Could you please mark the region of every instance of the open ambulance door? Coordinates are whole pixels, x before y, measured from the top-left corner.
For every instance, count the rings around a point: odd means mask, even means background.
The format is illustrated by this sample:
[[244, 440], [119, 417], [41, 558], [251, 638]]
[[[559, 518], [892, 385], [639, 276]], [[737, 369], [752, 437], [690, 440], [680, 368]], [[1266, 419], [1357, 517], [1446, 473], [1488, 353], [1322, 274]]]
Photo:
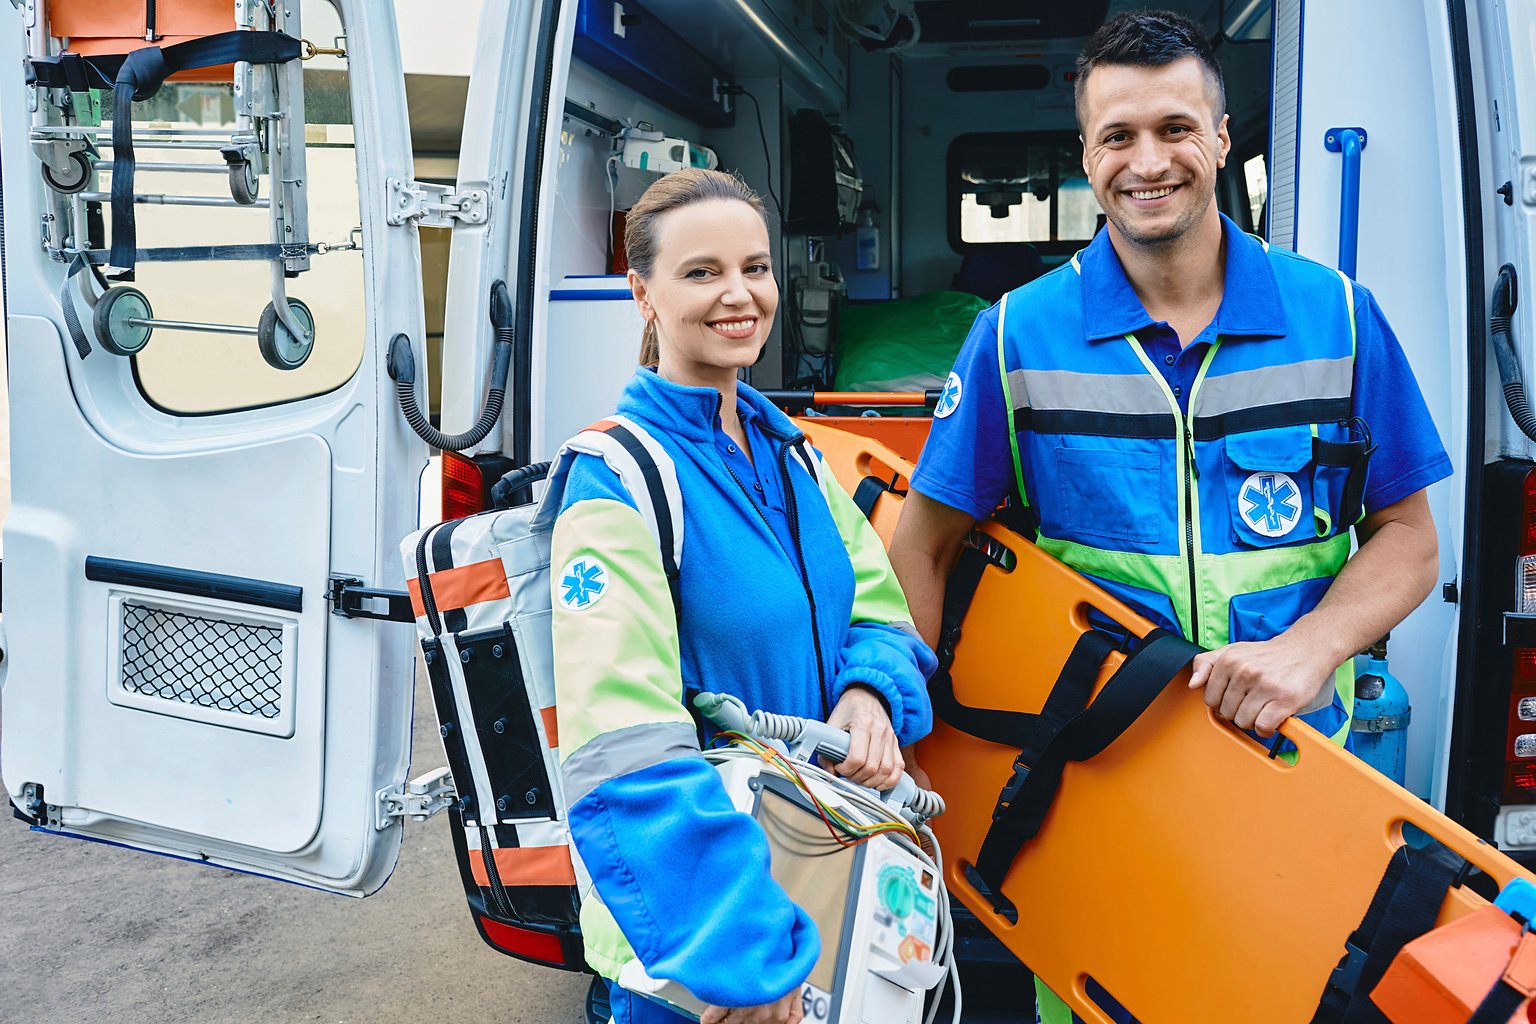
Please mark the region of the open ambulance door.
[[[1403, 4], [1389, 0], [1275, 0], [1273, 87], [1266, 215], [1268, 241], [1342, 270], [1372, 292], [1403, 347], [1454, 466], [1456, 475], [1429, 488], [1429, 500], [1440, 536], [1441, 582], [1456, 581], [1463, 554], [1463, 495], [1466, 482], [1466, 360], [1469, 332], [1481, 346], [1484, 326], [1471, 305], [1483, 291], [1480, 242], [1468, 241], [1476, 226], [1463, 210], [1467, 188], [1466, 153], [1476, 145], [1463, 134], [1463, 120], [1471, 117], [1458, 80], [1467, 59], [1460, 3]], [[1406, 788], [1443, 808], [1456, 640], [1456, 606], [1445, 601], [1439, 588], [1390, 635], [1389, 656], [1416, 709], [1409, 727]], [[1392, 424], [1369, 424], [1378, 437], [1389, 436]]]
[[[50, 101], [24, 82], [25, 55], [56, 51], [38, 20], [67, 14], [65, 0], [0, 6], [0, 111], [13, 497], [5, 532], [0, 768], [13, 810], [39, 830], [160, 852], [360, 896], [379, 889], [394, 867], [403, 819], [387, 810], [409, 767], [414, 640], [411, 626], [374, 621], [383, 602], [339, 593], [348, 587], [403, 588], [397, 545], [416, 523], [416, 483], [427, 452], [397, 410], [385, 358], [393, 336], [406, 333], [425, 366], [417, 210], [394, 4], [364, 0], [295, 0], [218, 6], [221, 17], [275, 17], [285, 31], [312, 39], [321, 54], [243, 79], [164, 85], [159, 96], [134, 106], [138, 201], [139, 303], [113, 304], [90, 269], [70, 273], [75, 252], [100, 249], [112, 134], [103, 127], [77, 163], [91, 178], [77, 194], [40, 174]], [[243, 202], [216, 146], [193, 144], [167, 155], [167, 134], [195, 143], [233, 131], [252, 88], [260, 126], [243, 143], [266, 148], [256, 204]], [[275, 368], [273, 348], [298, 350], [268, 298], [287, 292], [313, 324], [313, 348], [299, 368]], [[185, 246], [247, 247], [268, 257], [279, 242], [294, 246], [268, 262], [186, 261]], [[145, 44], [131, 34], [87, 52], [124, 52]], [[114, 354], [105, 341], [134, 343], [154, 331], [137, 355]], [[94, 123], [82, 93], [66, 126]], [[215, 173], [186, 173], [188, 163], [212, 157]], [[154, 262], [156, 250], [182, 249], [181, 262]]]

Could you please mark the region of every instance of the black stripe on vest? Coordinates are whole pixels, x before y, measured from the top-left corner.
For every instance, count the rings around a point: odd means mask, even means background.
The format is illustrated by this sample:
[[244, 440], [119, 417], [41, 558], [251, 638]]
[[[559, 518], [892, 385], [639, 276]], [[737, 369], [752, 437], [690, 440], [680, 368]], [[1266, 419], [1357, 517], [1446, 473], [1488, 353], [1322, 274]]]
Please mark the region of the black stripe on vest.
[[631, 431], [618, 424], [612, 424], [603, 431], [618, 442], [632, 455], [642, 472], [656, 517], [660, 553], [665, 573], [669, 581], [677, 579], [679, 572], [674, 555], [674, 525], [672, 521], [668, 499], [659, 471], [651, 454]]
[[1013, 423], [1015, 432], [1031, 431], [1043, 434], [1063, 434], [1131, 438], [1177, 439], [1176, 421], [1171, 414], [1118, 414], [1069, 410], [1044, 410], [1024, 408], [1015, 411]]
[[1192, 424], [1195, 441], [1209, 441], [1232, 434], [1270, 428], [1301, 425], [1333, 421], [1347, 421], [1354, 415], [1350, 397], [1306, 400], [1237, 410], [1212, 416], [1196, 416]]

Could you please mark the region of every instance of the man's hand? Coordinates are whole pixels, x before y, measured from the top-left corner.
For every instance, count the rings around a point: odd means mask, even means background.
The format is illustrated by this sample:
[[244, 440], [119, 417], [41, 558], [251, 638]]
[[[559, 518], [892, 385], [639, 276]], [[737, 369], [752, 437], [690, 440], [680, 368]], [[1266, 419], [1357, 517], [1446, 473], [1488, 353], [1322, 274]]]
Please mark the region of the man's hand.
[[848, 758], [834, 767], [838, 774], [856, 783], [879, 790], [886, 790], [894, 786], [901, 776], [904, 766], [899, 744], [884, 704], [874, 692], [860, 685], [851, 685], [843, 694], [828, 719], [828, 724], [850, 732], [850, 745]]
[[1301, 651], [1284, 634], [1269, 641], [1230, 644], [1196, 656], [1189, 687], [1193, 689], [1205, 688], [1204, 702], [1221, 718], [1268, 739], [1285, 720], [1294, 715], [1321, 705], [1324, 693], [1333, 687], [1335, 666], [1320, 663], [1316, 651]]
[[798, 1024], [803, 1018], [801, 987], [797, 986], [794, 990], [772, 1003], [742, 1008], [729, 1008], [711, 1005], [706, 1008], [700, 1018], [700, 1024]]

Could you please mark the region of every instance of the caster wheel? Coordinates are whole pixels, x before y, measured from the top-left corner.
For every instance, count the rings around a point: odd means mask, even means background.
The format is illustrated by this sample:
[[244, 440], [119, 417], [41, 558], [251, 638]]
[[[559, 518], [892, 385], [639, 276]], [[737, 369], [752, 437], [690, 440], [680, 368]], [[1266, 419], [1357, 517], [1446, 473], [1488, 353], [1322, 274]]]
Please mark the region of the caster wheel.
[[73, 194], [84, 190], [90, 180], [93, 164], [85, 151], [74, 151], [69, 154], [70, 169], [63, 177], [57, 176], [53, 168], [46, 163], [42, 164], [42, 175], [48, 187], [61, 194]]
[[259, 193], [259, 177], [253, 164], [249, 160], [230, 161], [228, 168], [228, 178], [231, 195], [238, 204], [248, 206], [255, 203]]
[[302, 366], [309, 356], [313, 348], [315, 333], [313, 314], [301, 300], [288, 298], [288, 306], [295, 320], [308, 331], [308, 337], [296, 339], [278, 318], [276, 305], [271, 302], [264, 308], [258, 326], [258, 343], [261, 354], [266, 362], [274, 368], [282, 370], [293, 370]]
[[132, 322], [151, 319], [153, 314], [146, 296], [135, 287], [117, 286], [108, 289], [98, 300], [93, 313], [93, 324], [97, 340], [106, 351], [117, 356], [132, 356], [143, 350], [152, 336], [153, 328], [146, 324]]

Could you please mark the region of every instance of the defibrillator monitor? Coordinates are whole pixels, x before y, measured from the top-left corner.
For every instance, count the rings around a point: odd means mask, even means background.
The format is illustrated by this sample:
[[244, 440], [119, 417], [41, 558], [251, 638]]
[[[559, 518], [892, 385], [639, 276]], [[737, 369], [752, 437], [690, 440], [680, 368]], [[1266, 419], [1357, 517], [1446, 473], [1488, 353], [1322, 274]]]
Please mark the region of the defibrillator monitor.
[[[752, 815], [762, 828], [769, 845], [771, 875], [813, 920], [821, 939], [821, 955], [802, 987], [804, 1019], [816, 1024], [913, 1024], [921, 1018], [925, 994], [945, 972], [933, 962], [944, 891], [935, 872], [888, 835], [877, 835], [858, 843], [836, 837], [816, 805], [799, 787], [760, 760], [740, 758], [716, 765], [735, 807]], [[705, 1006], [677, 982], [652, 980], [635, 960], [620, 973], [621, 986], [698, 1018]], [[836, 788], [812, 783], [822, 804], [838, 805]]]

